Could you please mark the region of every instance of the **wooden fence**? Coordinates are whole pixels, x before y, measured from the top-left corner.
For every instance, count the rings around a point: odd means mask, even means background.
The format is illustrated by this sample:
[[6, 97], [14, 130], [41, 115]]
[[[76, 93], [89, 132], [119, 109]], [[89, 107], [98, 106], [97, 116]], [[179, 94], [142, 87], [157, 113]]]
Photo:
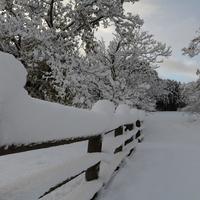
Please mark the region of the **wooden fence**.
[[[99, 155], [104, 155], [108, 154], [103, 146], [103, 145], [108, 144], [113, 144], [114, 150], [109, 155], [110, 163], [112, 163], [108, 173], [106, 179], [102, 180], [100, 184], [96, 188], [93, 193], [88, 195], [88, 200], [93, 199], [102, 187], [104, 185], [108, 182], [112, 175], [119, 167], [124, 158], [130, 155], [135, 152], [136, 148], [136, 143], [141, 142], [143, 138], [142, 130], [143, 122], [138, 120], [132, 123], [122, 125], [116, 128], [105, 133], [100, 134], [89, 137], [82, 137], [70, 139], [57, 140], [49, 141], [41, 143], [33, 143], [26, 145], [18, 145], [0, 146], [0, 156], [4, 156], [9, 154], [13, 154], [23, 152], [40, 149], [63, 145], [70, 144], [83, 141], [88, 141], [87, 152], [89, 156], [92, 155], [94, 156]], [[85, 174], [85, 181], [89, 183], [90, 182], [99, 180], [101, 168], [103, 169], [102, 163], [103, 163], [102, 159], [97, 159], [96, 163], [86, 169], [83, 169], [78, 173], [69, 177], [61, 183], [57, 183], [55, 186], [50, 188], [38, 197], [38, 199], [41, 199], [50, 193], [54, 191], [60, 187], [68, 183], [79, 176]], [[69, 200], [76, 200], [76, 195], [74, 195], [74, 199]]]

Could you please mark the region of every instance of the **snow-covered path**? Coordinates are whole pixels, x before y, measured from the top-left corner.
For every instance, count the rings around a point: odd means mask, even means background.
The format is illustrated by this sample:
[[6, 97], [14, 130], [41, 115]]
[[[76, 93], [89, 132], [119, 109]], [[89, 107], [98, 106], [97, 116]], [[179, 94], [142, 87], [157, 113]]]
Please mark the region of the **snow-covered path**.
[[194, 120], [194, 118], [183, 113], [163, 112], [165, 113], [156, 113], [148, 116], [145, 122], [145, 129], [144, 131], [145, 139], [143, 143], [137, 147], [136, 153], [134, 157], [127, 160], [127, 163], [124, 167], [115, 177], [109, 186], [101, 194], [99, 198], [101, 200], [129, 200], [133, 199], [138, 200], [200, 200], [200, 120]]

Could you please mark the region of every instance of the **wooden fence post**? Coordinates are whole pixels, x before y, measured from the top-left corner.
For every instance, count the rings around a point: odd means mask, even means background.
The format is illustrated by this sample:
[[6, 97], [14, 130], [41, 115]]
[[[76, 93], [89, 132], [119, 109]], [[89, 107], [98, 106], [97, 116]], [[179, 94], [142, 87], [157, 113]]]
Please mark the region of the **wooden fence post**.
[[141, 123], [140, 120], [137, 120], [136, 123], [136, 127], [140, 128], [141, 127]]
[[124, 125], [125, 127], [125, 131], [132, 131], [134, 128], [134, 123], [130, 124], [126, 124]]
[[123, 134], [123, 126], [121, 126], [116, 129], [115, 130], [115, 137], [116, 137]]
[[138, 139], [138, 143], [141, 143], [143, 139], [144, 138], [140, 138], [142, 133], [142, 127], [143, 121], [137, 120], [136, 123], [136, 125], [139, 129], [136, 135], [136, 139]]
[[[88, 146], [88, 151], [86, 152], [91, 153], [101, 152], [102, 150], [102, 136], [100, 135], [98, 136], [92, 137], [89, 139]], [[94, 165], [87, 169], [85, 175], [86, 181], [92, 181], [98, 179], [99, 175], [100, 166], [100, 162], [98, 162], [98, 163]]]
[[[116, 129], [115, 130], [115, 137], [117, 137], [121, 135], [123, 135], [124, 130], [124, 126], [121, 126]], [[121, 145], [115, 149], [114, 154], [118, 153], [123, 151], [123, 144]]]

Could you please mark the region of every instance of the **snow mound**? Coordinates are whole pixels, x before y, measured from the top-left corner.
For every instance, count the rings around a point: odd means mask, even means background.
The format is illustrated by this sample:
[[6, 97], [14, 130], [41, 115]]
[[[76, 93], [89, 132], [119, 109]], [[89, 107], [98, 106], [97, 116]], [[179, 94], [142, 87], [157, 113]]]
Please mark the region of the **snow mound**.
[[128, 105], [122, 104], [120, 105], [116, 108], [115, 115], [113, 120], [113, 124], [116, 126], [120, 126], [124, 124], [133, 123], [133, 121], [132, 117], [130, 113], [130, 109]]
[[26, 82], [26, 77], [27, 73], [25, 69], [21, 63], [14, 58], [14, 56], [10, 55], [9, 54], [0, 52], [0, 61], [1, 59], [0, 66], [0, 103], [7, 101], [18, 94], [21, 90], [22, 92]]
[[138, 119], [141, 121], [143, 121], [145, 117], [145, 111], [141, 110], [138, 110]]
[[114, 103], [108, 100], [100, 100], [98, 101], [93, 105], [92, 110], [93, 111], [98, 113], [102, 113], [110, 115], [110, 116], [114, 114], [115, 110], [115, 106]]
[[132, 108], [130, 111], [132, 115], [138, 115], [138, 111], [140, 111], [136, 108]]
[[116, 110], [116, 114], [123, 115], [127, 115], [127, 113], [130, 113], [130, 107], [129, 106], [125, 104], [122, 104], [118, 106]]
[[132, 117], [133, 121], [135, 121], [136, 122], [139, 118], [139, 110], [135, 108], [132, 108], [130, 111], [130, 113]]
[[25, 144], [43, 142], [53, 140], [58, 140], [70, 138], [89, 136], [100, 134], [115, 128], [123, 124], [132, 123], [134, 122], [134, 118], [130, 113], [130, 108], [126, 105], [119, 105], [115, 113], [115, 107], [113, 103], [107, 100], [103, 100], [99, 101], [93, 106], [92, 110], [80, 109], [40, 100], [32, 98], [28, 95], [24, 88], [27, 72], [21, 63], [11, 55], [4, 53], [0, 53], [0, 145], [21, 144]]

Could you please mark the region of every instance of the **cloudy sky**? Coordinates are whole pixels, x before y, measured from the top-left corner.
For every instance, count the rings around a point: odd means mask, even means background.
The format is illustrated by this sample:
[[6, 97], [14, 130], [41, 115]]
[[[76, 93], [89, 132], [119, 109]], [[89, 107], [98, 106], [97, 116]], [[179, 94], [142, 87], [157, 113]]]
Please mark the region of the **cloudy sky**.
[[[138, 14], [145, 20], [144, 29], [155, 35], [156, 39], [166, 43], [172, 47], [173, 53], [171, 57], [162, 64], [158, 70], [159, 74], [162, 78], [166, 78], [175, 79], [184, 82], [188, 82], [196, 79], [197, 77], [195, 73], [198, 67], [200, 68], [200, 56], [192, 59], [182, 55], [181, 49], [187, 46], [190, 40], [195, 36], [196, 32], [200, 26], [200, 0], [141, 0], [133, 6], [128, 5], [126, 8], [127, 11]], [[111, 30], [104, 30], [100, 35], [108, 40], [112, 37]]]

